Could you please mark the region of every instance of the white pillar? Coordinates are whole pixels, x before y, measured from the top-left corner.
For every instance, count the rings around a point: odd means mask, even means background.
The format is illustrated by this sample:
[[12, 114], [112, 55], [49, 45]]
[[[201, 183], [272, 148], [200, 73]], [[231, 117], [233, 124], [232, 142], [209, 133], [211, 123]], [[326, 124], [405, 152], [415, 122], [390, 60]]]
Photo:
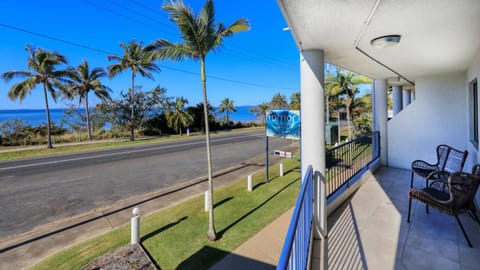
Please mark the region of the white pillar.
[[405, 89], [404, 88], [402, 92], [403, 94], [403, 98], [402, 96], [403, 102], [403, 108], [406, 108], [411, 102], [411, 95], [409, 90]]
[[380, 135], [380, 161], [382, 165], [388, 165], [388, 156], [387, 133], [388, 107], [387, 100], [387, 80], [374, 80], [372, 87], [374, 96], [373, 101], [374, 127], [374, 131], [379, 131]]
[[252, 175], [250, 175], [252, 174], [248, 175], [247, 182], [247, 189], [250, 193], [253, 189], [253, 186]]
[[395, 115], [401, 111], [403, 107], [402, 91], [402, 87], [400, 86], [393, 86], [392, 88], [392, 92], [393, 110], [393, 115]]
[[301, 158], [302, 180], [309, 165], [313, 167], [315, 192], [314, 212], [315, 238], [327, 238], [326, 190], [325, 189], [325, 120], [324, 83], [324, 54], [323, 50], [307, 50], [301, 52], [301, 61], [300, 66], [301, 72]]
[[411, 102], [415, 101], [416, 97], [415, 94], [415, 90], [412, 90], [411, 93]]
[[138, 208], [136, 206], [132, 211], [133, 216], [131, 219], [131, 244], [138, 244], [140, 241], [140, 212]]

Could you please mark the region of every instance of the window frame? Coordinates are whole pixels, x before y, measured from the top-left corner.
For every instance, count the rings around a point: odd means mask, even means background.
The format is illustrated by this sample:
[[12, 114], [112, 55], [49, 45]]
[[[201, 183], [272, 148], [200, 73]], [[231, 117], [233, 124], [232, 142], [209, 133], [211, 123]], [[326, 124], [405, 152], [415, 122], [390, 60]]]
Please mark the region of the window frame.
[[479, 106], [478, 97], [478, 83], [476, 78], [469, 83], [469, 120], [469, 138], [471, 143], [478, 149], [479, 141], [479, 111], [478, 104]]

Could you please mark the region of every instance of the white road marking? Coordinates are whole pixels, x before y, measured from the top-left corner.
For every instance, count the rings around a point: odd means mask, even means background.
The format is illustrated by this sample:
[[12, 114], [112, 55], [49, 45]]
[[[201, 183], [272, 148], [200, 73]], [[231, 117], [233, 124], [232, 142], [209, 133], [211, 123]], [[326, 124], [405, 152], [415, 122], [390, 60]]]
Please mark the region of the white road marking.
[[[126, 154], [144, 152], [157, 150], [173, 148], [181, 146], [185, 146], [199, 144], [203, 144], [205, 141], [200, 141], [198, 142], [190, 142], [178, 145], [161, 146], [159, 147], [143, 149], [135, 150], [130, 150], [121, 152], [106, 154], [91, 156], [74, 158], [54, 161], [43, 162], [30, 164], [20, 165], [2, 168], [0, 168], [0, 171], [14, 169], [25, 168], [46, 165], [51, 164], [55, 164], [68, 162], [88, 159], [104, 157], [115, 156]], [[215, 142], [222, 141], [226, 141], [232, 138], [215, 138], [214, 140]], [[252, 137], [250, 134], [245, 137]]]

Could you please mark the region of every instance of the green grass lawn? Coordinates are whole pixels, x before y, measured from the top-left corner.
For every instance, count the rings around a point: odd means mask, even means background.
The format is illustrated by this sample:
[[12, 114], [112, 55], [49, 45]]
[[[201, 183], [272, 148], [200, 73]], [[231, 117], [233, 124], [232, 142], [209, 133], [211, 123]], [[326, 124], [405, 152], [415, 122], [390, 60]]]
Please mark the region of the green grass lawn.
[[[283, 160], [286, 176], [278, 177], [278, 165], [271, 168], [270, 173], [272, 181], [264, 185], [264, 173], [259, 173], [254, 176], [254, 191], [249, 193], [246, 189], [246, 179], [242, 179], [235, 183], [215, 190], [214, 194], [215, 204], [215, 224], [219, 240], [215, 242], [207, 241], [208, 217], [204, 210], [204, 196], [199, 196], [164, 210], [142, 218], [141, 226], [142, 242], [144, 246], [162, 269], [207, 269], [236, 248], [294, 205], [300, 185], [299, 176], [299, 162], [292, 160]], [[62, 251], [38, 264], [32, 269], [79, 269], [94, 259], [129, 242], [130, 230], [129, 224], [95, 238]]]
[[[134, 141], [123, 140], [103, 142], [99, 142], [74, 145], [54, 145], [54, 148], [50, 149], [44, 148], [25, 149], [25, 147], [0, 147], [0, 150], [7, 150], [12, 149], [12, 152], [5, 152], [0, 154], [0, 161], [5, 160], [12, 160], [26, 158], [45, 156], [62, 154], [94, 150], [109, 149], [107, 148], [122, 147], [144, 144], [155, 143], [178, 140], [183, 140], [203, 136], [205, 135], [202, 134], [195, 133], [188, 136], [171, 135], [166, 137], [146, 138], [141, 138]], [[219, 135], [223, 135], [229, 133], [247, 132], [262, 129], [262, 127], [258, 128], [248, 128], [225, 131], [211, 132], [212, 136]]]

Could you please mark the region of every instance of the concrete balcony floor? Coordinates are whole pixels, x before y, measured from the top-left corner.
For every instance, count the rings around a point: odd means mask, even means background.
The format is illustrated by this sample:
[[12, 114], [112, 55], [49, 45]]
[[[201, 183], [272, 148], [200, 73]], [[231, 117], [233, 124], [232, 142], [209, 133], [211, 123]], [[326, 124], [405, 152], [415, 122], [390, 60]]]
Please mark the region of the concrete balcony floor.
[[[473, 249], [469, 247], [454, 217], [439, 212], [433, 208], [428, 215], [423, 204], [412, 200], [412, 212], [411, 223], [407, 223], [408, 199], [408, 192], [410, 188], [410, 171], [390, 168], [382, 166], [374, 175], [370, 175], [364, 185], [330, 216], [328, 222], [329, 232], [328, 241], [315, 241], [313, 253], [312, 269], [320, 269], [320, 258], [321, 246], [328, 245], [328, 269], [457, 269], [467, 270], [480, 269], [480, 225], [467, 215], [459, 216], [473, 245]], [[421, 188], [426, 183], [421, 178], [415, 178], [414, 183], [415, 187]]]

